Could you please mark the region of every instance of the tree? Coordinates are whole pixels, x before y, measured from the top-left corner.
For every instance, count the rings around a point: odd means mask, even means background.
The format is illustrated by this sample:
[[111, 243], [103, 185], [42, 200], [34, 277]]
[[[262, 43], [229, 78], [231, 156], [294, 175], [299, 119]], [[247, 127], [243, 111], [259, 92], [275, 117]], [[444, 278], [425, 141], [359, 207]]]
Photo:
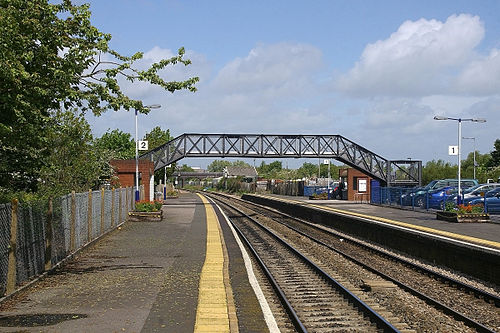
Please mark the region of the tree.
[[144, 139], [148, 141], [148, 151], [150, 151], [158, 147], [163, 145], [169, 141], [173, 139], [170, 135], [169, 129], [163, 131], [160, 126], [157, 126], [151, 130], [151, 132], [145, 134]]
[[[144, 140], [148, 140], [148, 152], [158, 147], [163, 145], [169, 141], [173, 139], [170, 135], [169, 129], [163, 131], [160, 126], [157, 126], [144, 136]], [[159, 180], [164, 178], [165, 175], [167, 179], [169, 177], [173, 174], [176, 167], [176, 163], [172, 163], [174, 164], [170, 166], [165, 169], [155, 171], [154, 175], [155, 179]]]
[[492, 168], [499, 167], [500, 165], [500, 139], [496, 139], [494, 143], [494, 147], [495, 149], [490, 153], [491, 157], [491, 158], [488, 162], [487, 167]]
[[109, 130], [99, 138], [96, 138], [94, 142], [95, 147], [101, 151], [106, 152], [111, 159], [131, 159], [135, 158], [135, 141], [130, 133], [125, 133], [120, 130], [116, 129], [111, 131]]
[[297, 171], [299, 179], [300, 178], [310, 178], [318, 175], [318, 166], [308, 162], [305, 162]]
[[97, 147], [93, 146], [93, 139], [90, 127], [83, 114], [72, 111], [63, 112], [61, 111], [54, 111], [50, 121], [46, 135], [48, 146], [48, 157], [44, 160], [44, 164], [40, 171], [40, 175], [43, 180], [40, 186], [38, 193], [44, 196], [56, 196], [71, 192], [72, 190], [79, 191], [85, 191], [98, 185], [99, 177], [111, 177], [113, 171], [109, 163], [109, 157]]
[[[481, 154], [476, 150], [476, 179], [481, 183], [485, 183], [487, 179], [487, 168], [485, 168], [492, 156], [489, 153], [485, 154]], [[474, 151], [468, 154], [466, 159], [461, 162], [461, 177], [466, 178], [474, 178]]]
[[426, 184], [435, 179], [457, 178], [458, 170], [457, 165], [452, 165], [448, 162], [444, 162], [443, 160], [433, 160], [426, 163], [426, 165], [422, 169], [422, 180], [424, 184]]
[[181, 48], [176, 56], [161, 60], [145, 70], [135, 69], [134, 64], [144, 56], [140, 51], [130, 56], [123, 56], [109, 47], [111, 35], [102, 33], [91, 24], [89, 5], [73, 5], [71, 0], [65, 0], [55, 5], [46, 0], [0, 0], [0, 156], [0, 186], [13, 189], [36, 190], [39, 177], [39, 170], [48, 154], [46, 132], [52, 110], [63, 108], [67, 110], [73, 107], [99, 115], [106, 110], [134, 109], [146, 114], [148, 110], [141, 101], [130, 98], [121, 90], [118, 77], [132, 82], [141, 81], [157, 85], [170, 92], [186, 89], [194, 92], [198, 77], [189, 78], [184, 81], [165, 81], [159, 71], [170, 65], [182, 64], [189, 65], [190, 61], [183, 58], [185, 51]]
[[207, 167], [207, 171], [212, 172], [223, 172], [224, 168], [230, 166], [249, 167], [251, 166], [247, 163], [243, 161], [238, 160], [231, 162], [232, 161], [222, 160], [213, 160]]

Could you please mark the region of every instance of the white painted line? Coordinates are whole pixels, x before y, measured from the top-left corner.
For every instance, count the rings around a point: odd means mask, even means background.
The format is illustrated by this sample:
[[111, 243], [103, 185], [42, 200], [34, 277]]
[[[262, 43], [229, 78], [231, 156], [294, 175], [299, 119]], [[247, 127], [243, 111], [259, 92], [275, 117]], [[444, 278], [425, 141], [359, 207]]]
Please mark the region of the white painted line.
[[240, 249], [245, 265], [247, 271], [247, 275], [250, 283], [259, 303], [266, 323], [270, 332], [271, 333], [279, 333], [280, 331], [277, 324], [274, 316], [264, 295], [255, 275], [253, 270], [252, 265], [250, 258], [239, 237], [236, 231], [230, 222], [228, 218], [222, 209], [210, 198], [209, 199], [217, 206], [224, 217], [226, 222], [230, 228]]

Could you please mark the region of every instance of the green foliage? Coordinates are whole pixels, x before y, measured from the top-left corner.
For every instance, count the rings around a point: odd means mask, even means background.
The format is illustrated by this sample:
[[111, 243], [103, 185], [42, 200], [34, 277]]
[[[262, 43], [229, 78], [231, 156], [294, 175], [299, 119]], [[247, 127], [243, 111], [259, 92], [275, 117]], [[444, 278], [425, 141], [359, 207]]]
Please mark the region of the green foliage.
[[110, 178], [113, 172], [109, 163], [109, 159], [105, 152], [98, 148], [93, 146], [93, 140], [90, 127], [83, 115], [75, 112], [69, 112], [53, 111], [50, 120], [50, 126], [45, 134], [48, 142], [48, 155], [40, 171], [41, 182], [38, 191], [40, 195], [54, 196], [68, 193], [73, 190], [80, 192], [86, 191], [90, 188], [97, 186], [100, 177]]
[[428, 162], [423, 166], [422, 175], [422, 183], [426, 184], [435, 179], [457, 178], [457, 174], [458, 168], [456, 165], [452, 165], [448, 162], [444, 162], [442, 159], [437, 161], [433, 160]]
[[298, 178], [310, 178], [318, 175], [318, 166], [311, 163], [305, 162], [297, 171]]
[[148, 151], [150, 151], [158, 147], [163, 145], [169, 141], [173, 139], [170, 135], [169, 129], [163, 131], [160, 126], [157, 126], [154, 128], [144, 136], [144, 140], [148, 140]]
[[[143, 139], [148, 141], [148, 152], [158, 147], [163, 145], [169, 141], [173, 139], [173, 137], [171, 137], [169, 129], [165, 130], [166, 131], [162, 130], [160, 126], [157, 126], [151, 130], [151, 132], [146, 133]], [[156, 180], [163, 180], [165, 173], [165, 169], [155, 171], [154, 176]], [[166, 174], [167, 178], [172, 176], [176, 166], [175, 162], [174, 164], [167, 168], [166, 169]], [[145, 153], [144, 151], [140, 153]]]
[[207, 167], [207, 171], [212, 172], [223, 172], [224, 168], [230, 166], [249, 167], [251, 166], [247, 163], [243, 161], [238, 160], [233, 162], [225, 160], [213, 160]]
[[271, 179], [272, 178], [277, 178], [278, 173], [282, 170], [282, 162], [280, 161], [276, 161], [272, 162], [268, 165], [263, 161], [262, 161], [260, 166], [256, 169], [260, 177]]
[[140, 201], [136, 202], [134, 211], [139, 212], [153, 212], [160, 211], [162, 207], [162, 202], [160, 201], [154, 201], [142, 200], [144, 201]]
[[185, 164], [184, 163], [181, 167], [177, 168], [178, 171], [183, 172], [194, 172], [194, 169]]
[[486, 166], [490, 168], [493, 168], [500, 167], [500, 139], [496, 139], [494, 143], [494, 148], [495, 148], [490, 154], [491, 158], [488, 162]]
[[125, 133], [120, 130], [116, 129], [111, 131], [109, 130], [99, 138], [95, 138], [94, 144], [97, 149], [107, 152], [111, 159], [131, 159], [135, 158], [135, 144], [133, 139], [130, 133]]
[[159, 86], [172, 93], [184, 89], [195, 91], [195, 84], [199, 79], [195, 77], [180, 81], [165, 81], [160, 74], [168, 65], [190, 65], [190, 60], [184, 59], [184, 49], [180, 48], [176, 56], [162, 60], [143, 70], [135, 68], [135, 63], [143, 58], [143, 53], [138, 52], [131, 56], [121, 55], [109, 47], [111, 36], [101, 32], [91, 24], [89, 5], [75, 5], [69, 0], [63, 0], [55, 5], [47, 0], [0, 0], [0, 115], [0, 186], [11, 190], [36, 191], [39, 184], [40, 170], [51, 153], [48, 147], [50, 138], [46, 136], [51, 120], [51, 110], [78, 108], [99, 115], [107, 110], [134, 109], [146, 114], [149, 110], [140, 100], [134, 100], [123, 93], [118, 82], [119, 76], [131, 82], [146, 82]]

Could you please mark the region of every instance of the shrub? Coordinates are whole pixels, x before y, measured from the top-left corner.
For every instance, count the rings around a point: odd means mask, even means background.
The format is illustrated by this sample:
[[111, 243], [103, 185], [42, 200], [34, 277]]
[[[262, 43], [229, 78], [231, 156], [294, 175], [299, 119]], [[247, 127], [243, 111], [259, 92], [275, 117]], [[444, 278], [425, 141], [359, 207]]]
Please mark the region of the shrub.
[[461, 204], [457, 206], [452, 202], [447, 202], [445, 206], [445, 211], [454, 212], [456, 212], [460, 214], [472, 213], [473, 214], [480, 214], [484, 212], [484, 208], [482, 204], [472, 205], [468, 204], [466, 206], [465, 204]]
[[152, 212], [161, 210], [162, 205], [162, 201], [153, 201], [144, 200], [136, 202], [135, 211], [138, 212]]

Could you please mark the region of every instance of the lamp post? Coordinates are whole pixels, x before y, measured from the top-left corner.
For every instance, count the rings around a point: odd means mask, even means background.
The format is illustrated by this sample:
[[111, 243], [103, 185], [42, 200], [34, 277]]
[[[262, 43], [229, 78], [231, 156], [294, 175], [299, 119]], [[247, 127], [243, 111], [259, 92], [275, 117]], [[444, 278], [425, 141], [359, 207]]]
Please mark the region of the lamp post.
[[[136, 180], [135, 201], [139, 201], [139, 181], [138, 160], [138, 112], [136, 108], [135, 113], [135, 156], [136, 176]], [[157, 104], [152, 104], [154, 105], [145, 106], [146, 109], [156, 109], [161, 107], [161, 105]]]
[[462, 139], [468, 139], [473, 140], [473, 178], [476, 179], [476, 144], [475, 137], [462, 137]]
[[457, 205], [461, 203], [461, 150], [460, 148], [462, 136], [461, 133], [461, 125], [463, 121], [479, 122], [483, 123], [487, 121], [485, 119], [477, 118], [478, 119], [470, 118], [463, 119], [461, 118], [457, 118], [438, 116], [434, 116], [434, 120], [453, 120], [458, 122], [458, 144], [457, 148], [458, 152], [458, 186]]

